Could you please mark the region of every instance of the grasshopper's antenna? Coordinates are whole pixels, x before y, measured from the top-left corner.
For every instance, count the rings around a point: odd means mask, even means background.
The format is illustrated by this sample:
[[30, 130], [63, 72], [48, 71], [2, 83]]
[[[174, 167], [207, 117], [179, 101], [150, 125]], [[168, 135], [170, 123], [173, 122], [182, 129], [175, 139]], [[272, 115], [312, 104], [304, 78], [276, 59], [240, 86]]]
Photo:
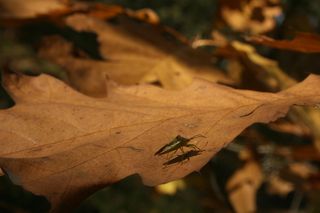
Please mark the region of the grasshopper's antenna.
[[191, 140], [195, 138], [201, 137], [205, 138], [207, 137], [201, 134], [198, 134], [194, 136], [189, 139]]

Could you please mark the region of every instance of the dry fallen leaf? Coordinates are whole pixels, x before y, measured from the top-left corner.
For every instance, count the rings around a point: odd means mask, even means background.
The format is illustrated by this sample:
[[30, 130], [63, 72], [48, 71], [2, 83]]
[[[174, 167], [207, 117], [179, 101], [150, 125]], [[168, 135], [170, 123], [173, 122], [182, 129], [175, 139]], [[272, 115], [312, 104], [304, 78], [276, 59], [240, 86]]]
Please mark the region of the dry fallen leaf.
[[148, 23], [153, 24], [158, 24], [160, 23], [160, 19], [156, 12], [149, 8], [145, 8], [138, 10], [134, 11], [129, 9], [126, 10], [126, 14], [131, 17], [141, 20], [142, 20]]
[[296, 147], [298, 148], [293, 148], [291, 152], [293, 159], [300, 161], [320, 161], [319, 148], [312, 144], [311, 145], [307, 145]]
[[85, 94], [96, 97], [101, 97], [105, 96], [107, 92], [106, 90], [105, 81], [107, 77], [104, 67], [105, 62], [97, 60], [90, 59], [84, 55], [83, 57], [73, 56], [73, 54], [76, 50], [72, 43], [71, 43], [59, 36], [49, 36], [44, 38], [42, 42], [42, 46], [38, 53], [40, 57], [46, 58], [48, 60], [58, 64], [65, 68], [68, 77], [69, 83], [72, 87]]
[[[117, 86], [108, 81], [108, 97], [99, 99], [88, 97], [73, 90], [62, 82], [47, 75], [36, 77], [21, 76], [14, 74], [4, 74], [2, 83], [16, 103], [15, 107], [0, 111], [0, 140], [4, 145], [0, 152], [0, 166], [15, 184], [22, 185], [25, 189], [48, 198], [52, 205], [53, 210], [58, 212], [67, 211], [90, 194], [99, 189], [133, 174], [139, 174], [144, 184], [155, 185], [184, 177], [191, 172], [200, 170], [219, 150], [230, 142], [247, 127], [256, 122], [269, 122], [285, 115], [291, 105], [315, 104], [320, 102], [320, 92], [317, 88], [320, 82], [320, 77], [312, 75], [302, 82], [287, 90], [275, 94], [233, 89], [202, 80], [195, 80], [192, 85], [181, 91], [170, 91], [149, 85], [129, 86]], [[178, 162], [167, 166], [162, 165], [168, 161], [168, 156], [155, 156], [154, 153], [178, 135], [188, 138], [198, 134], [206, 136], [192, 140], [203, 152], [181, 163]]]
[[275, 131], [284, 133], [288, 134], [292, 134], [301, 137], [306, 137], [311, 135], [310, 130], [306, 126], [302, 125], [298, 125], [298, 124], [283, 120], [283, 121], [270, 124], [269, 125], [270, 128]]
[[70, 8], [68, 6], [68, 0], [49, 0], [45, 1], [41, 0], [30, 0], [26, 1], [22, 0], [0, 0], [0, 18], [23, 19], [29, 18], [33, 18], [38, 16], [51, 13], [52, 14], [62, 14], [68, 12], [69, 12]]
[[[88, 16], [93, 17], [100, 19], [108, 19], [113, 17], [119, 14], [127, 14], [126, 10], [122, 7], [117, 5], [113, 5], [100, 3], [79, 1], [61, 0], [49, 0], [45, 1], [39, 0], [30, 0], [26, 1], [22, 0], [0, 0], [0, 24], [7, 27], [13, 27], [22, 26], [27, 23], [35, 23], [44, 21], [48, 21], [59, 25], [63, 25], [62, 20], [67, 16], [71, 14], [80, 13], [86, 13]], [[135, 18], [143, 18], [138, 16]]]
[[273, 29], [276, 25], [276, 17], [282, 16], [282, 10], [280, 6], [280, 2], [277, 0], [272, 2], [269, 0], [253, 0], [249, 1], [239, 0], [231, 0], [226, 1], [221, 1], [221, 15], [224, 20], [233, 30], [238, 31], [245, 32], [249, 32], [253, 34], [258, 34], [267, 32]]
[[[224, 55], [228, 54], [228, 57], [239, 58], [245, 66], [247, 71], [250, 71], [251, 75], [255, 77], [259, 83], [254, 86], [266, 85], [269, 90], [276, 91], [280, 89], [284, 90], [297, 83], [297, 81], [284, 72], [280, 67], [276, 61], [266, 58], [258, 54], [254, 47], [237, 41], [233, 41], [230, 45], [232, 48], [228, 47], [221, 51]], [[314, 143], [318, 150], [320, 150], [320, 133], [319, 129], [320, 123], [320, 111], [316, 108], [295, 108], [292, 111], [291, 116], [295, 122], [300, 123], [310, 128], [312, 135], [314, 138]], [[252, 80], [248, 82], [249, 83], [253, 82]]]
[[204, 46], [208, 46], [223, 47], [227, 46], [229, 42], [225, 36], [218, 31], [214, 30], [211, 33], [211, 39], [207, 39], [197, 38], [197, 37], [193, 39], [191, 46], [196, 49], [197, 48]]
[[310, 177], [312, 175], [317, 173], [317, 171], [314, 166], [313, 166], [310, 164], [297, 162], [289, 165], [289, 170], [294, 174], [302, 178], [306, 179]]
[[294, 190], [294, 186], [292, 183], [285, 180], [284, 180], [278, 176], [273, 175], [269, 178], [268, 183], [268, 187], [267, 189], [270, 194], [273, 194], [282, 196], [286, 196], [291, 192]]
[[[72, 55], [71, 47], [67, 48], [67, 43], [48, 38], [38, 55], [60, 65], [68, 71], [71, 82], [78, 82], [76, 88], [87, 84], [82, 81], [87, 80], [83, 76], [100, 76], [107, 74], [109, 78], [119, 83], [128, 85], [132, 84], [149, 82], [159, 82], [164, 88], [173, 89], [181, 89], [191, 84], [194, 76], [215, 82], [232, 83], [220, 70], [215, 69], [211, 62], [212, 56], [201, 51], [195, 50], [188, 46], [180, 42], [170, 34], [162, 30], [157, 26], [139, 22], [133, 19], [123, 16], [115, 16], [113, 20], [116, 24], [104, 21], [85, 15], [77, 14], [66, 18], [66, 24], [70, 27], [80, 32], [92, 32], [97, 34], [100, 45], [100, 52], [104, 59], [99, 61], [88, 58], [79, 58]], [[100, 88], [104, 87], [100, 77], [95, 81], [100, 82]], [[87, 94], [93, 94], [82, 89]], [[96, 92], [103, 94], [103, 91]]]
[[275, 40], [269, 37], [265, 36], [258, 36], [260, 35], [248, 37], [247, 40], [253, 43], [260, 44], [262, 45], [280, 49], [296, 51], [307, 53], [316, 53], [320, 52], [320, 35], [316, 34], [309, 33], [305, 33], [299, 32], [301, 33], [297, 33], [293, 40]]
[[243, 165], [245, 166], [234, 173], [232, 177], [228, 180], [226, 188], [228, 193], [229, 199], [236, 212], [239, 213], [256, 212], [256, 193], [261, 184], [263, 180], [263, 175], [260, 167], [258, 163], [252, 160]]
[[262, 56], [258, 54], [254, 47], [244, 43], [236, 41], [232, 41], [231, 44], [232, 48], [234, 48], [238, 54], [245, 54], [242, 56], [242, 60], [246, 60], [245, 62], [247, 66], [246, 68], [252, 70], [260, 81], [263, 79], [263, 83], [267, 85], [272, 91], [276, 91], [280, 89], [284, 89], [289, 87], [295, 84], [295, 80], [289, 77], [286, 73], [282, 71], [278, 64], [278, 62]]

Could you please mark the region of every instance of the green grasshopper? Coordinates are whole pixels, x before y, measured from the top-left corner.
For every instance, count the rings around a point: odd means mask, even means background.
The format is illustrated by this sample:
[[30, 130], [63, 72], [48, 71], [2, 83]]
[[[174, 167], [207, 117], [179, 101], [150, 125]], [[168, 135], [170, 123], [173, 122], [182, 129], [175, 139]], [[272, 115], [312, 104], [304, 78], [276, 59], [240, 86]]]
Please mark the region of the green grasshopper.
[[174, 153], [179, 149], [184, 153], [183, 147], [190, 147], [194, 149], [195, 150], [200, 150], [197, 146], [193, 144], [189, 144], [189, 142], [195, 138], [200, 137], [206, 137], [200, 134], [199, 134], [189, 138], [185, 138], [179, 135], [178, 135], [169, 143], [160, 148], [154, 155], [161, 155], [174, 151]]
[[199, 154], [205, 150], [191, 150], [187, 152], [177, 156], [177, 157], [174, 158], [162, 164], [165, 166], [168, 166], [172, 164], [179, 163], [180, 161], [182, 164], [184, 160], [190, 160], [190, 158], [198, 155], [201, 155]]

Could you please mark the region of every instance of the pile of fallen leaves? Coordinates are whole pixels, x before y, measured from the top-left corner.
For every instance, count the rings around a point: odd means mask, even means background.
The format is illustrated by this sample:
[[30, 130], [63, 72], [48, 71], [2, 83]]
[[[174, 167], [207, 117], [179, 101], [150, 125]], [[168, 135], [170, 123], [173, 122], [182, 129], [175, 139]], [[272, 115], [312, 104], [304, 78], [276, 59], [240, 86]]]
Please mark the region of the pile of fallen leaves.
[[[320, 161], [316, 147], [320, 147], [320, 129], [319, 111], [315, 106], [320, 103], [320, 76], [310, 74], [304, 81], [298, 83], [283, 72], [276, 62], [259, 55], [251, 44], [229, 39], [217, 32], [212, 32], [212, 39], [190, 41], [172, 29], [160, 24], [157, 15], [149, 9], [133, 11], [118, 6], [92, 3], [72, 3], [68, 1], [48, 1], [32, 0], [26, 4], [16, 0], [0, 1], [1, 25], [13, 31], [26, 32], [25, 39], [34, 46], [37, 54], [32, 57], [7, 57], [2, 61], [2, 84], [16, 105], [0, 111], [0, 140], [2, 145], [0, 153], [0, 167], [12, 182], [35, 194], [45, 196], [51, 203], [53, 212], [67, 212], [96, 191], [137, 173], [145, 185], [154, 186], [181, 178], [194, 171], [198, 171], [212, 159], [215, 154], [230, 143], [248, 127], [255, 123], [269, 123], [287, 115], [290, 107], [295, 106], [291, 113], [293, 120], [274, 123], [269, 127], [281, 132], [289, 131], [294, 134], [309, 134], [315, 146], [307, 146], [305, 155], [302, 149], [291, 150], [263, 145], [254, 150], [247, 147], [238, 152], [244, 164], [228, 181], [225, 189], [236, 212], [252, 212], [256, 210], [255, 195], [262, 184], [267, 181], [270, 193], [287, 194], [297, 186], [291, 182], [283, 179], [281, 175], [265, 172], [267, 167], [260, 164], [256, 155], [276, 155], [292, 161], [286, 170], [304, 180], [310, 180], [304, 189], [311, 187], [313, 178], [318, 176], [317, 170], [304, 161]], [[300, 33], [292, 41], [279, 41], [261, 36], [248, 37], [245, 41], [277, 48], [306, 52], [320, 52], [320, 40], [318, 35]], [[258, 84], [269, 92], [235, 89], [246, 83], [245, 69], [257, 78], [248, 85]], [[221, 57], [231, 61], [226, 73], [217, 67], [212, 61]], [[215, 51], [210, 53], [200, 50], [199, 46], [215, 46]], [[244, 137], [255, 135], [263, 141], [258, 131], [247, 131]], [[31, 74], [41, 74], [37, 76], [24, 75], [32, 70]], [[52, 72], [53, 66], [62, 72]], [[225, 9], [222, 14], [228, 14], [231, 10]]]

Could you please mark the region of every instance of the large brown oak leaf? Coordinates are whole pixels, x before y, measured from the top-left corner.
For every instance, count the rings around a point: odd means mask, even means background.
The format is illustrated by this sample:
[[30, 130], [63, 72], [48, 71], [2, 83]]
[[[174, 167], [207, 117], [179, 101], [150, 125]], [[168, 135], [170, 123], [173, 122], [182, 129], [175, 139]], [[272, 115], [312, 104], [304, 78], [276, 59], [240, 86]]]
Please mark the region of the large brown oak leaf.
[[[218, 151], [230, 142], [247, 127], [256, 122], [269, 122], [285, 115], [291, 105], [312, 105], [320, 102], [320, 77], [312, 75], [304, 81], [289, 89], [275, 94], [250, 91], [238, 90], [201, 80], [195, 80], [191, 86], [179, 91], [169, 91], [151, 85], [119, 86], [107, 81], [108, 97], [99, 99], [86, 96], [75, 91], [61, 81], [46, 75], [34, 77], [12, 74], [4, 74], [3, 84], [16, 103], [14, 107], [0, 111], [0, 139], [2, 146], [0, 150], [0, 166], [15, 184], [21, 185], [27, 190], [47, 197], [52, 205], [52, 211], [62, 212], [67, 211], [87, 196], [99, 189], [133, 174], [139, 174], [146, 185], [155, 185], [183, 177], [191, 172], [200, 170]], [[198, 134], [205, 135], [191, 141], [204, 151], [186, 161], [163, 166], [171, 155], [155, 156], [154, 153], [178, 135], [188, 138]], [[179, 150], [175, 155], [182, 155]]]

